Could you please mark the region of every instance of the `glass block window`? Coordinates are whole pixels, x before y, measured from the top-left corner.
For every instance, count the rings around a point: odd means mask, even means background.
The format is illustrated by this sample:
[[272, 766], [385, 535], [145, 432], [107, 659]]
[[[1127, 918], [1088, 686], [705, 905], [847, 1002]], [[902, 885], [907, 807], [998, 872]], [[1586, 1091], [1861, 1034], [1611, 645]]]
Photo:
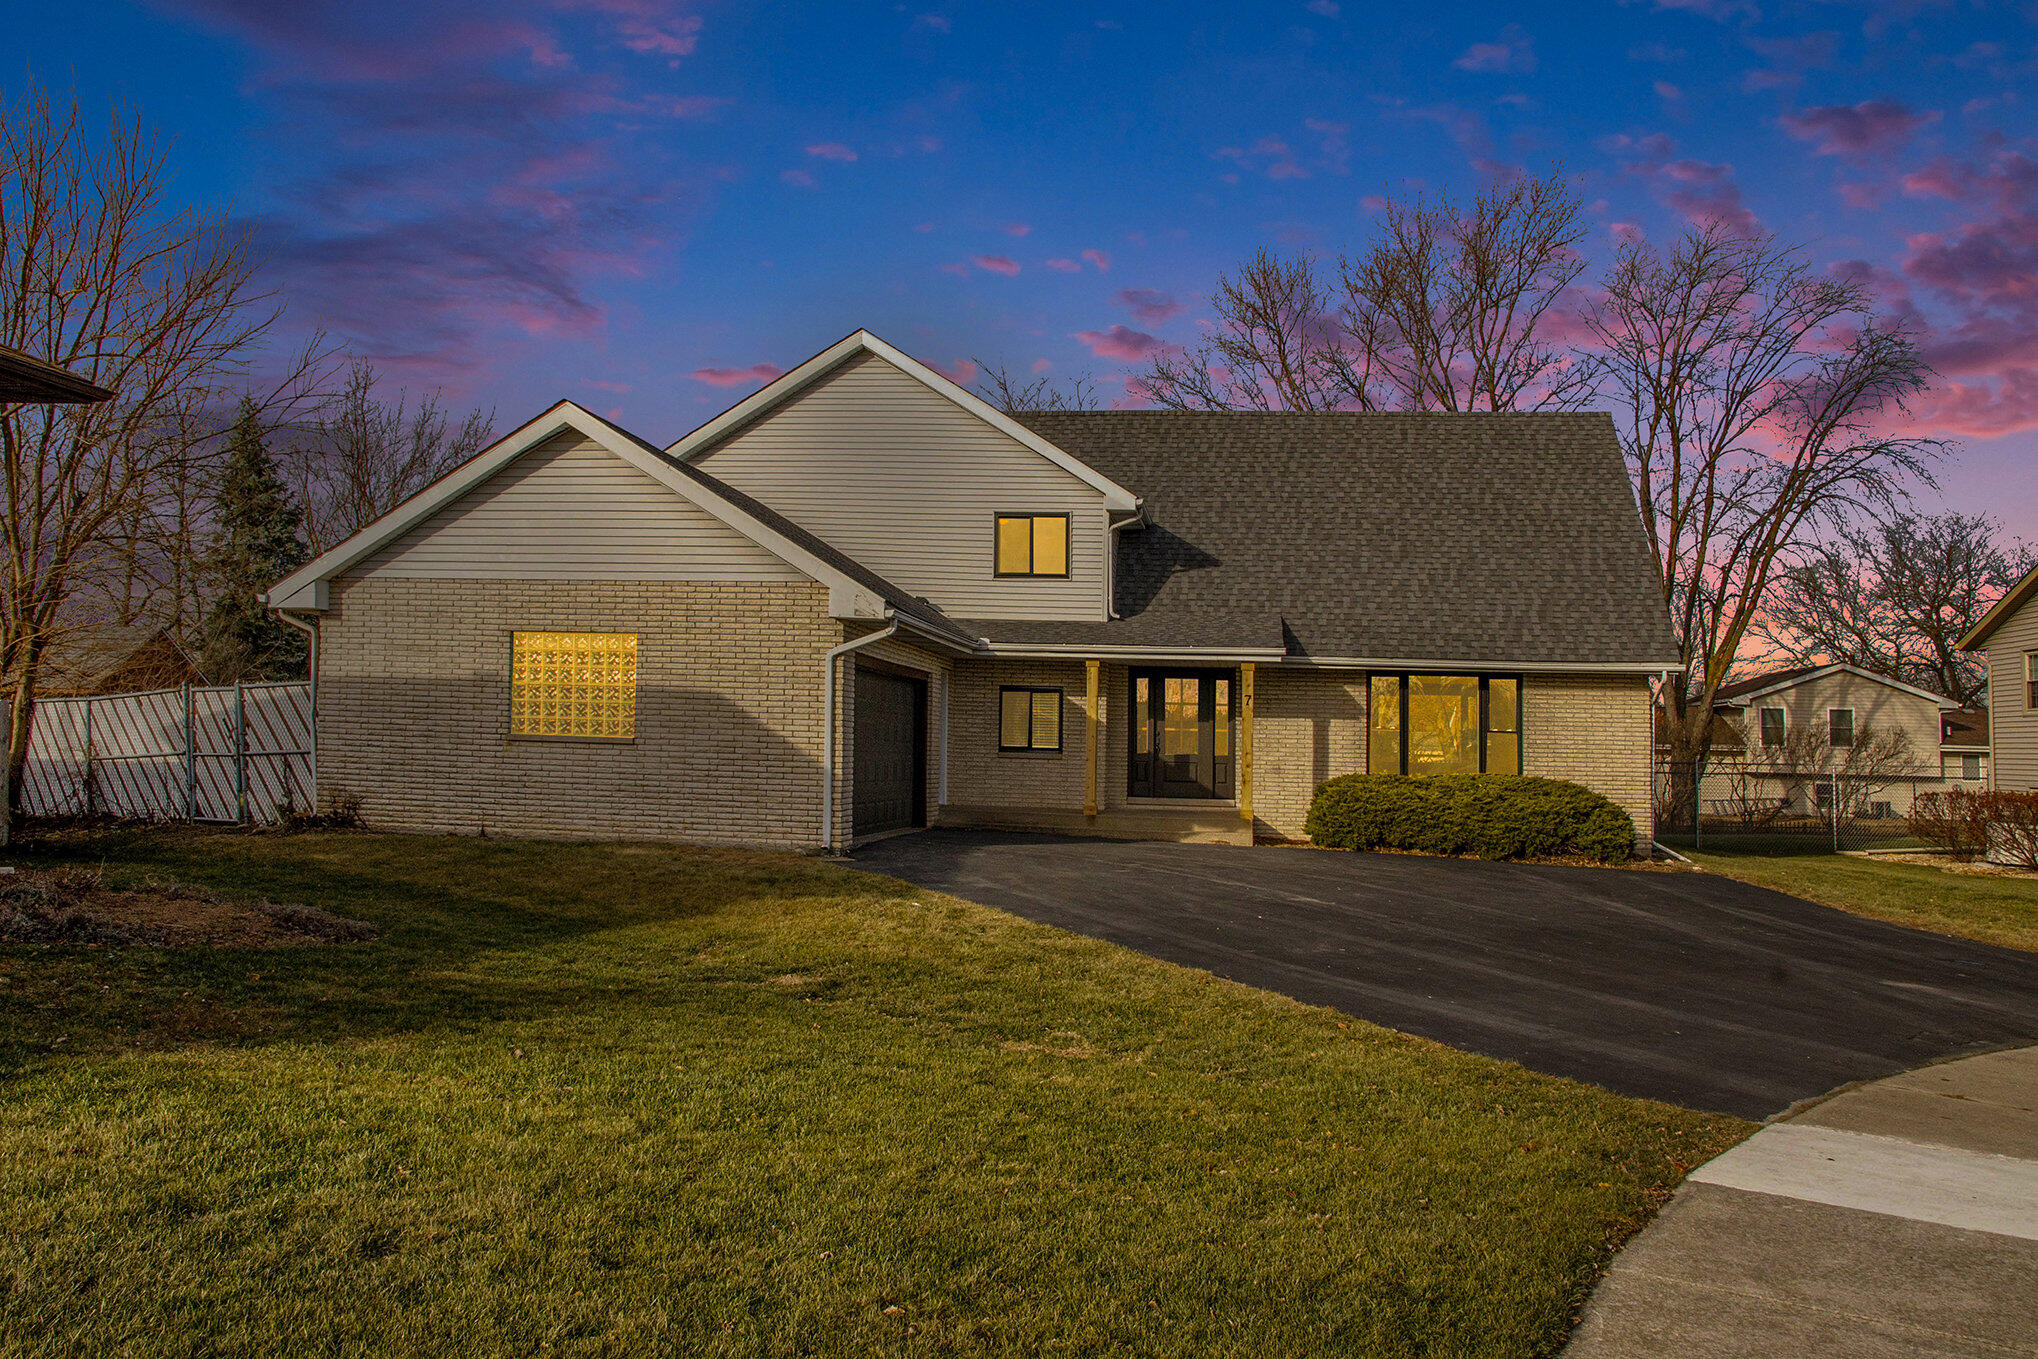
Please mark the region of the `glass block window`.
[[596, 739], [628, 739], [634, 736], [638, 637], [629, 633], [530, 632], [513, 632], [510, 734], [514, 737], [566, 737]]

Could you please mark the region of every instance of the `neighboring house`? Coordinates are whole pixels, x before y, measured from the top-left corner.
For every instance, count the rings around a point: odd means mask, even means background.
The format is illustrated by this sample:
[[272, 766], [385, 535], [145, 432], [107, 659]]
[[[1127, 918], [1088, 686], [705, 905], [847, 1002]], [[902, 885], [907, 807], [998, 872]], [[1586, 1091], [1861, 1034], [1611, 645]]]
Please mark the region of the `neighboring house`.
[[1715, 697], [1714, 711], [1720, 718], [1700, 798], [1708, 815], [1732, 815], [1765, 807], [1805, 815], [1825, 810], [1834, 773], [1853, 786], [1847, 805], [1861, 815], [1906, 816], [1916, 795], [1961, 786], [1982, 788], [1988, 776], [1987, 713], [1960, 709], [1954, 699], [1843, 663], [1763, 672], [1722, 686]]
[[1611, 419], [1603, 415], [1054, 413], [1008, 416], [865, 332], [855, 333], [663, 451], [564, 401], [276, 586], [264, 599], [315, 632], [319, 796], [356, 795], [368, 823], [395, 828], [660, 838], [815, 848], [927, 823], [1020, 827], [1164, 838], [1299, 838], [1314, 788], [1336, 774], [1373, 770], [1522, 772], [1577, 780], [1620, 802], [1651, 835], [1651, 683], [1678, 662]]
[[43, 654], [36, 689], [40, 697], [96, 695], [174, 688], [187, 683], [204, 685], [207, 677], [165, 627], [151, 621], [126, 625], [108, 624], [67, 626], [52, 639]]
[[1991, 787], [2009, 791], [2038, 791], [2038, 568], [2033, 569], [1975, 624], [1959, 644], [1962, 650], [1983, 652], [1987, 661], [1991, 749], [1994, 759]]

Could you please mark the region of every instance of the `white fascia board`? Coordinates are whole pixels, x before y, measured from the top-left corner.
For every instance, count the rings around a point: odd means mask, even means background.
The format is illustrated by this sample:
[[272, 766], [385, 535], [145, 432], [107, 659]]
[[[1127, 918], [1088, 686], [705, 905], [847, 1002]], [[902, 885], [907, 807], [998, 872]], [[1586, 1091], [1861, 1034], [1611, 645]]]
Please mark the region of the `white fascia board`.
[[1720, 706], [1747, 708], [1757, 699], [1810, 683], [1837, 673], [1847, 673], [1926, 700], [1945, 710], [1959, 710], [1958, 702], [1943, 695], [1877, 674], [1847, 663], [1833, 663], [1816, 669], [1807, 674], [1738, 695]]
[[1452, 673], [1595, 674], [1658, 676], [1681, 672], [1686, 668], [1677, 662], [1537, 662], [1506, 660], [1464, 660], [1421, 658], [1398, 658], [1290, 657], [1283, 664], [1300, 668], [1352, 668], [1373, 670]]
[[987, 643], [979, 653], [995, 659], [1089, 659], [1163, 662], [1226, 661], [1278, 662], [1285, 655], [1279, 648], [1204, 648], [1155, 645], [1110, 645]]
[[861, 328], [694, 430], [666, 450], [671, 455], [688, 461], [737, 430], [749, 424], [855, 356], [866, 353], [882, 358], [932, 391], [1046, 459], [1102, 494], [1110, 511], [1131, 514], [1140, 506], [1136, 496], [952, 381]]
[[876, 594], [702, 486], [612, 424], [570, 402], [561, 402], [280, 582], [262, 597], [269, 606], [312, 612], [326, 607], [325, 584], [461, 497], [537, 445], [568, 429], [587, 438], [830, 589], [830, 615], [845, 618], [882, 618], [887, 606]]

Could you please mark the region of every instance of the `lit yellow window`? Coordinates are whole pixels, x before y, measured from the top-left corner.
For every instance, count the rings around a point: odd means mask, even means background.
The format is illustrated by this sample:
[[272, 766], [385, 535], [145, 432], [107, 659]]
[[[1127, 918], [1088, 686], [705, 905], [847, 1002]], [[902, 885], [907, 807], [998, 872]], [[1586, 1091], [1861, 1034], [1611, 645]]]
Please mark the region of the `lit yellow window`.
[[634, 735], [638, 635], [626, 633], [519, 632], [513, 633], [510, 732], [512, 736], [628, 739]]
[[1069, 518], [1065, 515], [1016, 516], [999, 515], [996, 524], [996, 574], [1066, 577], [1069, 573], [1068, 558]]

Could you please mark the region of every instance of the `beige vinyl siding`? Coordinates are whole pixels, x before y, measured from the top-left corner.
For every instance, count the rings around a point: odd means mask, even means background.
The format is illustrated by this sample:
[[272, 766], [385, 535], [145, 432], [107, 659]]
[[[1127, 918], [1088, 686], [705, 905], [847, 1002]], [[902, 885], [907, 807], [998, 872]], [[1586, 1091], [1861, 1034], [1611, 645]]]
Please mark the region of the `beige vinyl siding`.
[[1934, 702], [1864, 677], [1842, 671], [1803, 682], [1772, 694], [1751, 699], [1744, 720], [1754, 753], [1760, 751], [1760, 709], [1774, 707], [1784, 709], [1786, 732], [1809, 727], [1823, 745], [1829, 734], [1829, 713], [1831, 709], [1852, 708], [1857, 742], [1873, 734], [1901, 730], [1907, 734], [1918, 771], [1935, 773], [1940, 744], [1941, 710]]
[[2038, 597], [2032, 597], [2008, 617], [1988, 641], [1985, 651], [1989, 662], [1990, 704], [1992, 732], [1993, 786], [2009, 791], [2038, 791], [2038, 711], [2026, 706], [2024, 654], [2038, 649]]
[[[937, 394], [881, 358], [867, 354], [851, 361], [696, 460], [701, 469], [746, 491], [902, 588], [927, 598], [956, 617], [1104, 619], [1107, 517], [1103, 496], [1076, 477]], [[1068, 579], [994, 577], [994, 523], [998, 513], [1071, 515]]]
[[607, 450], [570, 430], [540, 445], [362, 563], [352, 575], [431, 579], [631, 580], [797, 582], [806, 579], [797, 569]]

